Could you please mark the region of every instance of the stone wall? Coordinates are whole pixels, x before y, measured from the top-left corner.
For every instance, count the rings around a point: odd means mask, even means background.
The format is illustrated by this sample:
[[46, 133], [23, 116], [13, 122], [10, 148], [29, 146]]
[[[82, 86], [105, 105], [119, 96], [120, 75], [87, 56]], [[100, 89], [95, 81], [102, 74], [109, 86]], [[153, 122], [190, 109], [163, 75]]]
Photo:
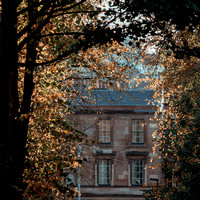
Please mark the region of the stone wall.
[[[149, 112], [152, 108], [147, 106], [142, 108], [140, 107], [141, 112], [134, 107], [129, 106], [125, 108], [120, 107], [120, 110], [125, 110], [125, 112], [117, 112], [116, 108], [111, 106], [106, 109], [107, 110], [106, 114], [99, 115], [95, 114], [77, 114], [76, 118], [81, 121], [85, 128], [88, 127], [85, 132], [87, 133], [88, 139], [98, 141], [98, 119], [111, 119], [111, 144], [97, 144], [90, 146], [90, 153], [87, 154], [89, 160], [83, 165], [82, 174], [81, 193], [87, 197], [93, 195], [93, 199], [96, 199], [98, 195], [105, 197], [111, 195], [110, 199], [116, 198], [122, 195], [124, 199], [135, 199], [134, 195], [138, 197], [143, 194], [142, 190], [156, 184], [156, 182], [149, 179], [151, 178], [158, 179], [161, 183], [161, 172], [160, 168], [155, 169], [151, 169], [154, 165], [159, 163], [158, 153], [153, 153], [152, 148], [153, 143], [152, 140], [152, 133], [157, 129], [157, 124], [153, 117], [154, 112]], [[131, 170], [130, 172], [131, 165], [130, 161], [134, 159], [145, 159], [145, 174], [144, 187], [131, 185]], [[110, 186], [98, 186], [98, 159], [110, 159], [112, 162], [112, 178]], [[144, 144], [131, 144], [131, 119], [144, 119], [145, 124], [144, 127]]]

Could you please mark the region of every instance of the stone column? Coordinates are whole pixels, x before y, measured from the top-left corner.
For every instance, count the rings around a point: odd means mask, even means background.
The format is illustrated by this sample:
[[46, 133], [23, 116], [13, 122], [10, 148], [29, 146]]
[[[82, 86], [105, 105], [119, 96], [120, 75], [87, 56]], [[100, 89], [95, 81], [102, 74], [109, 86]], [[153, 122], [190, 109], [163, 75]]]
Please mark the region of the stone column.
[[114, 174], [114, 164], [112, 164], [112, 171], [111, 182], [111, 186], [114, 186], [114, 177], [115, 179]]
[[128, 164], [128, 186], [131, 186], [131, 171], [130, 164]]
[[97, 164], [95, 164], [95, 186], [98, 186], [98, 177]]
[[146, 163], [144, 169], [144, 173], [145, 179], [144, 180], [144, 184], [147, 185], [147, 169], [148, 167]]

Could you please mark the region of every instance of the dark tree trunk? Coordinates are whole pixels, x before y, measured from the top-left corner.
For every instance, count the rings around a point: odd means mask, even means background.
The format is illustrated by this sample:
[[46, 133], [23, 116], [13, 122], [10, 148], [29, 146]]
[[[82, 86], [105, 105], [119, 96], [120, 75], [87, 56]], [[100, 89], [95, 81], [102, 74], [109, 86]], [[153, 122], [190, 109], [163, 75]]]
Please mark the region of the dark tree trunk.
[[3, 115], [0, 138], [0, 166], [1, 192], [1, 196], [6, 199], [11, 200], [22, 199], [22, 195], [24, 190], [22, 175], [24, 169], [24, 165], [26, 150], [25, 148], [27, 136], [29, 119], [26, 114], [30, 113], [30, 107], [33, 88], [33, 74], [36, 57], [36, 42], [29, 42], [27, 45], [27, 58], [26, 56], [27, 63], [24, 82], [24, 90], [23, 101], [20, 109], [18, 94], [17, 84], [18, 78], [18, 68], [17, 61], [18, 63], [17, 40], [17, 12], [16, 12], [18, 0], [4, 0], [2, 3], [2, 9], [0, 33], [1, 34], [0, 41], [1, 46], [0, 51], [0, 58], [2, 73], [2, 82], [3, 92], [2, 99], [2, 110]]
[[17, 0], [4, 0], [2, 3], [2, 13], [1, 32], [2, 58], [1, 56], [2, 79], [5, 82], [2, 84], [3, 90], [3, 99], [5, 100], [2, 104], [2, 109], [4, 113], [2, 116], [3, 120], [0, 143], [1, 147], [1, 152], [0, 156], [1, 164], [0, 168], [2, 188], [1, 196], [5, 196], [6, 199], [20, 199], [21, 193], [22, 178], [21, 174], [22, 170], [22, 155], [20, 155], [21, 150], [20, 145], [22, 137], [20, 133], [17, 128], [18, 120], [17, 122], [19, 103], [18, 99], [17, 80], [18, 76], [17, 67], [17, 60], [18, 56], [17, 51], [17, 10], [16, 12], [17, 4]]

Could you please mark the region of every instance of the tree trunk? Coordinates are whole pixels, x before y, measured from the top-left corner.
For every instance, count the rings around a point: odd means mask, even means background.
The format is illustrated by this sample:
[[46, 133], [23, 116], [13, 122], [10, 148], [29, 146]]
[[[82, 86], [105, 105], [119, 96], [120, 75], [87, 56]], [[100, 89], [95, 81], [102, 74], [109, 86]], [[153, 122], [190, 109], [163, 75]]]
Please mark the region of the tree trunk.
[[18, 76], [18, 71], [17, 32], [17, 0], [3, 0], [2, 5], [2, 9], [0, 33], [1, 34], [0, 41], [1, 46], [0, 53], [0, 59], [3, 77], [2, 78], [3, 93], [2, 98], [2, 122], [2, 131], [0, 135], [0, 162], [1, 191], [1, 196], [9, 200], [17, 200], [22, 199], [22, 195], [24, 190], [22, 175], [24, 169], [24, 165], [26, 150], [25, 148], [27, 136], [29, 119], [26, 114], [30, 113], [30, 107], [33, 88], [33, 74], [36, 57], [36, 43], [30, 41], [27, 45], [27, 65], [25, 75], [24, 86], [25, 84], [24, 90], [23, 101], [20, 109], [17, 86]]
[[3, 99], [2, 108], [3, 112], [4, 112], [2, 116], [3, 120], [1, 137], [0, 141], [1, 151], [0, 157], [1, 162], [0, 169], [2, 188], [1, 196], [5, 196], [6, 199], [10, 199], [14, 200], [20, 198], [22, 191], [21, 187], [22, 179], [21, 173], [22, 169], [22, 159], [20, 153], [21, 151], [20, 144], [23, 137], [17, 128], [17, 122], [19, 103], [18, 99], [17, 80], [18, 76], [17, 67], [18, 54], [17, 53], [17, 0], [3, 0], [2, 3], [2, 11], [1, 34], [1, 40], [2, 50], [1, 65], [3, 73], [2, 80], [5, 82], [2, 84], [3, 88]]

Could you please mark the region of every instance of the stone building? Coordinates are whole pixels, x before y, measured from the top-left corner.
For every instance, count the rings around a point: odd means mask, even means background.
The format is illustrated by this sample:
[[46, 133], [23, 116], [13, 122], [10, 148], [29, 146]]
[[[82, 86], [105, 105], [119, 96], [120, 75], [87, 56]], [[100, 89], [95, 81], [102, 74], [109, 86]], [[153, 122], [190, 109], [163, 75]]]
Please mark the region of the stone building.
[[112, 90], [93, 90], [90, 95], [90, 103], [86, 103], [87, 112], [77, 112], [74, 116], [79, 123], [81, 129], [88, 135], [87, 139], [91, 141], [95, 141], [95, 144], [86, 149], [82, 148], [82, 154], [87, 157], [87, 162], [84, 163], [81, 172], [81, 199], [102, 199], [106, 200], [121, 199], [137, 200], [144, 199], [143, 191], [161, 182], [161, 170], [158, 168], [153, 171], [154, 166], [159, 163], [158, 154], [152, 151], [153, 140], [152, 135], [157, 127], [157, 123], [154, 118], [154, 114], [158, 107], [150, 102], [153, 96], [153, 90], [132, 90], [125, 92], [120, 92]]

